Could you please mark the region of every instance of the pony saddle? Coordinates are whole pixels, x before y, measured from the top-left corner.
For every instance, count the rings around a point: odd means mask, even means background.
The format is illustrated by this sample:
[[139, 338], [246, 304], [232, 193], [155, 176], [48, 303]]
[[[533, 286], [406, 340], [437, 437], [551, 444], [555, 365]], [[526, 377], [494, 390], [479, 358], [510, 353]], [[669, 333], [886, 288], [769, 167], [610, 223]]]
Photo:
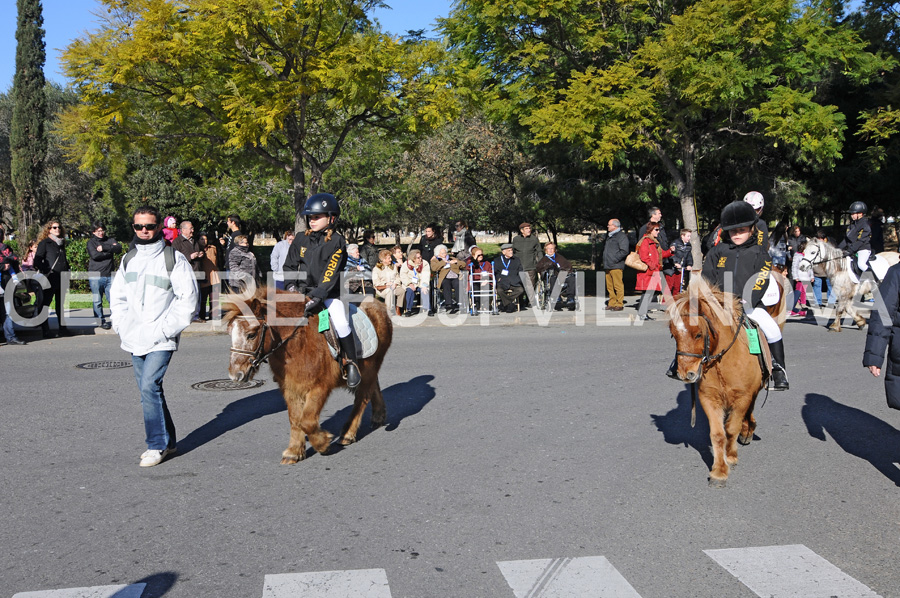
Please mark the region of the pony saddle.
[[[378, 336], [373, 324], [364, 311], [359, 309], [356, 304], [351, 303], [349, 307], [350, 315], [351, 331], [359, 358], [367, 358], [374, 354], [378, 347]], [[340, 343], [334, 328], [329, 325], [323, 332], [331, 353], [334, 359], [339, 359], [340, 353]], [[324, 310], [318, 314], [320, 318], [327, 318], [328, 311]]]
[[[877, 282], [882, 281], [890, 265], [886, 259], [875, 254], [871, 254], [867, 263], [868, 270], [874, 274]], [[859, 283], [863, 271], [860, 271], [857, 259], [853, 256], [849, 256], [845, 258], [848, 268], [848, 272], [853, 283]]]
[[[758, 342], [759, 350], [756, 354], [761, 370], [763, 382], [765, 385], [771, 376], [772, 370], [772, 357], [770, 349], [764, 333], [752, 319], [748, 318], [743, 318], [743, 325], [746, 333], [751, 330], [755, 331]], [[751, 342], [751, 355], [755, 351]], [[752, 336], [748, 333], [748, 340]]]

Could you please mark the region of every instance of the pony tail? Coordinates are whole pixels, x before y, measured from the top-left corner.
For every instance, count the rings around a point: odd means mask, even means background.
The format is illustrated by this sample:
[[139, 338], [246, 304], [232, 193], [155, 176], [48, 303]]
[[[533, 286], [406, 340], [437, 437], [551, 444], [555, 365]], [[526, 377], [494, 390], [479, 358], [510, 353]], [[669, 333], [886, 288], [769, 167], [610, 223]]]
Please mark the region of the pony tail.
[[333, 229], [331, 229], [329, 228], [326, 234], [325, 241], [328, 242], [331, 240], [333, 232], [334, 232]]
[[311, 233], [312, 232], [311, 229], [307, 229], [304, 233], [305, 236], [309, 236]]

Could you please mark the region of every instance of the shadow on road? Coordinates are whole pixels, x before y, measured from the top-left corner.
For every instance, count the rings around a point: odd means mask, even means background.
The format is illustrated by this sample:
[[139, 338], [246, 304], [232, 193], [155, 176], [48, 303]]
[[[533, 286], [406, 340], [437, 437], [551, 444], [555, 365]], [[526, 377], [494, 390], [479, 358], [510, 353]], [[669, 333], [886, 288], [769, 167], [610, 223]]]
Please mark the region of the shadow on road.
[[183, 439], [178, 441], [178, 454], [183, 455], [211, 441], [228, 432], [259, 418], [286, 410], [286, 406], [280, 390], [278, 388], [240, 399], [228, 405], [212, 420], [191, 432]]
[[690, 387], [686, 386], [677, 396], [677, 406], [664, 415], [650, 415], [658, 430], [663, 433], [664, 439], [668, 444], [681, 445], [695, 449], [703, 459], [708, 468], [712, 468], [713, 460], [710, 444], [708, 422], [698, 401], [697, 408], [698, 413], [696, 427], [691, 428], [691, 394]]
[[[144, 583], [146, 586], [142, 594], [142, 598], [163, 598], [173, 586], [178, 578], [178, 574], [171, 572], [164, 572], [150, 575], [139, 580], [134, 581], [129, 585]], [[121, 598], [126, 596], [130, 597], [134, 595], [130, 590], [126, 589], [112, 594], [111, 598]]]
[[[430, 383], [435, 377], [430, 375], [422, 375], [405, 382], [396, 384], [382, 390], [387, 412], [386, 431], [392, 431], [398, 428], [402, 420], [421, 411], [437, 395]], [[321, 424], [322, 428], [337, 436], [350, 416], [352, 409], [352, 404], [338, 411]], [[371, 404], [366, 409], [357, 437], [357, 442], [365, 437], [371, 430]], [[340, 446], [334, 446], [331, 451], [336, 452], [340, 450]]]
[[825, 431], [845, 452], [867, 461], [896, 485], [900, 486], [900, 469], [894, 464], [900, 461], [900, 431], [878, 418], [861, 410], [839, 403], [827, 396], [816, 394], [807, 394], [801, 414], [811, 436], [822, 441], [826, 441]]

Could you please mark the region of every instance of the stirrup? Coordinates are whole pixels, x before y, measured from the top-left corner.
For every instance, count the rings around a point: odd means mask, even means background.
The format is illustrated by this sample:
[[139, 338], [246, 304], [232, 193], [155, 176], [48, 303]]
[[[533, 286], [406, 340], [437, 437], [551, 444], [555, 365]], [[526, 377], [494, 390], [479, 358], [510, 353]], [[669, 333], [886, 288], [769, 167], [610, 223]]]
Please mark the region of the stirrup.
[[346, 360], [342, 368], [342, 377], [347, 383], [347, 387], [352, 390], [359, 386], [361, 379], [361, 375], [358, 366], [354, 360]]
[[773, 390], [779, 391], [784, 390], [790, 390], [789, 382], [786, 371], [782, 365], [773, 362], [771, 378], [773, 383]]

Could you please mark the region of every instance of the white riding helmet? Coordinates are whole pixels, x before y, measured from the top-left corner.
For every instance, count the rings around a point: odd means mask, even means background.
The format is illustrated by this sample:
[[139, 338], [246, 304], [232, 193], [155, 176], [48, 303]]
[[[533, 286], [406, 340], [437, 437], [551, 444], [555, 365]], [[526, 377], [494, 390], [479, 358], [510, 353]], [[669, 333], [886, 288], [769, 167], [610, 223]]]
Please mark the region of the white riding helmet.
[[756, 210], [762, 210], [764, 206], [764, 199], [763, 195], [759, 192], [755, 191], [751, 191], [746, 194], [742, 200], [749, 204]]

